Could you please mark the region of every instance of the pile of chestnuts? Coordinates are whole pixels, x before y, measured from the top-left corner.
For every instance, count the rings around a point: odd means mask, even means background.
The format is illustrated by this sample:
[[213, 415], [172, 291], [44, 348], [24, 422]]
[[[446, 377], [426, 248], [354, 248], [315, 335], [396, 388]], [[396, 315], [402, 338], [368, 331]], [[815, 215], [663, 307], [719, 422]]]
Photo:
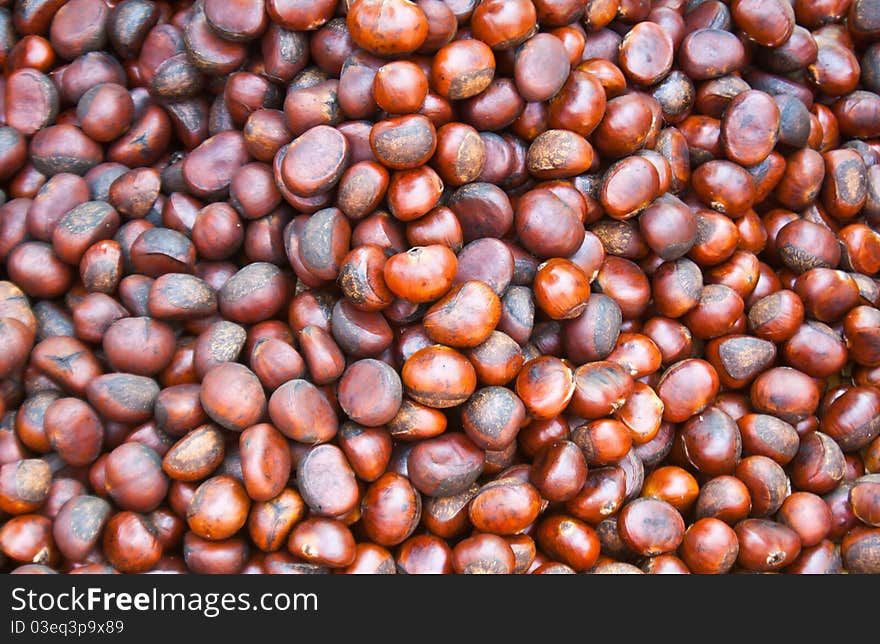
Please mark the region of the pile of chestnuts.
[[0, 0], [0, 571], [16, 573], [880, 573], [880, 1], [859, 0]]

